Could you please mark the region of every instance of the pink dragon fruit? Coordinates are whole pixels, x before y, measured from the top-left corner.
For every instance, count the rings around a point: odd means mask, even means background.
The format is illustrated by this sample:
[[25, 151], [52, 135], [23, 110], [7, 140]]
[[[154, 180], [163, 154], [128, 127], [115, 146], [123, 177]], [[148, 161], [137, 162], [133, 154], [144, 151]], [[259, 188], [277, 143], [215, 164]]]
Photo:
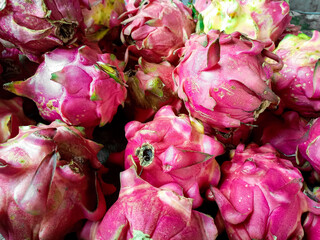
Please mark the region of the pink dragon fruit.
[[224, 152], [223, 145], [215, 139], [203, 134], [203, 126], [195, 121], [190, 120], [188, 116], [183, 114], [176, 116], [170, 106], [163, 106], [156, 114], [153, 120], [144, 124], [137, 121], [133, 121], [128, 123], [125, 128], [126, 136], [128, 143], [125, 152], [125, 168], [135, 165], [140, 176], [145, 180], [156, 187], [171, 183], [177, 183], [182, 187], [186, 197], [193, 198], [193, 205], [195, 208], [201, 205], [203, 200], [200, 194], [209, 188], [210, 184], [214, 186], [218, 184], [220, 177], [220, 167], [214, 158]]
[[306, 137], [303, 139], [306, 141], [301, 141], [298, 146], [297, 155], [299, 161], [303, 161], [305, 160], [309, 162], [315, 171], [319, 174], [320, 174], [320, 157], [319, 153], [320, 147], [320, 118], [316, 118], [318, 119], [313, 120], [310, 127], [309, 131], [306, 133]]
[[6, 142], [9, 138], [13, 138], [14, 137], [18, 134], [19, 130], [19, 126], [28, 125], [32, 125], [36, 122], [26, 117], [23, 111], [23, 106], [22, 108], [23, 101], [21, 98], [17, 97], [15, 98], [8, 100], [6, 100], [0, 99], [0, 143]]
[[192, 116], [199, 119], [215, 128], [235, 128], [239, 127], [241, 123], [251, 124], [269, 105], [274, 106], [278, 104], [279, 99], [272, 91], [269, 85], [272, 69], [276, 70], [282, 67], [280, 62], [271, 66], [264, 63], [263, 57], [266, 55], [278, 61], [276, 56], [264, 49], [265, 45], [258, 41], [250, 40], [244, 37], [238, 31], [229, 35], [212, 30], [207, 34], [194, 34], [186, 43], [185, 47], [181, 49], [182, 59], [174, 71], [174, 75], [178, 96], [184, 100], [186, 107]]
[[[143, 122], [147, 119], [151, 117], [150, 115], [154, 115], [156, 111], [160, 109], [163, 105], [171, 105], [178, 110], [181, 104], [181, 100], [177, 98], [174, 92], [174, 84], [173, 80], [172, 75], [174, 68], [169, 62], [165, 61], [158, 64], [145, 61], [143, 58], [139, 58], [137, 69], [134, 75], [128, 79], [128, 90], [131, 101], [133, 106], [137, 108], [141, 108], [140, 113], [135, 115], [134, 119]], [[141, 117], [142, 109], [145, 109], [149, 114], [142, 114], [147, 116], [145, 118]], [[139, 111], [134, 111], [135, 113]]]
[[84, 1], [65, 1], [63, 0], [47, 1], [40, 0], [30, 1], [7, 0], [1, 5], [0, 20], [0, 38], [5, 47], [17, 47], [32, 60], [39, 61], [42, 54], [56, 47], [74, 42], [81, 34], [81, 30], [85, 28], [81, 11]]
[[188, 198], [182, 197], [179, 193], [179, 187], [173, 186], [168, 186], [165, 188], [157, 188], [151, 185], [137, 176], [135, 168], [130, 168], [121, 173], [121, 188], [118, 200], [109, 209], [101, 222], [88, 222], [84, 227], [80, 235], [80, 239], [91, 240], [102, 240], [117, 239], [121, 240], [130, 239], [151, 239], [155, 240], [172, 239], [195, 239], [212, 240], [217, 237], [217, 230], [212, 218], [199, 212], [192, 210], [192, 200]]
[[174, 54], [175, 50], [183, 46], [185, 42], [195, 30], [195, 24], [192, 17], [192, 11], [181, 2], [177, 0], [128, 0], [127, 5], [127, 12], [121, 17], [129, 17], [121, 23], [125, 26], [124, 27], [121, 35], [123, 43], [126, 42], [131, 45], [127, 49], [138, 56], [142, 56], [145, 60], [150, 62], [159, 63], [164, 60], [172, 62], [178, 58]]
[[48, 121], [61, 120], [71, 125], [79, 125], [85, 127], [94, 127], [98, 125], [102, 126], [111, 121], [119, 105], [123, 103], [126, 97], [125, 79], [123, 71], [124, 63], [117, 60], [115, 56], [111, 54], [101, 54], [97, 51], [86, 46], [69, 49], [57, 49], [49, 53], [45, 54], [45, 60], [38, 68], [36, 74], [25, 81], [18, 81], [5, 84], [6, 89], [18, 95], [27, 97], [33, 100], [37, 105], [41, 116]]
[[310, 117], [315, 117], [320, 116], [320, 59], [320, 36], [318, 31], [314, 31], [312, 38], [302, 33], [298, 34], [297, 36], [289, 34], [280, 42], [274, 53], [278, 55], [282, 60], [284, 65], [283, 69], [279, 72], [274, 74], [273, 79], [273, 86], [274, 90], [288, 108], [296, 111], [303, 116]]
[[229, 238], [234, 240], [269, 239], [285, 240], [290, 239], [302, 239], [304, 233], [301, 223], [301, 217], [303, 213], [308, 211], [309, 207], [306, 195], [302, 192], [303, 180], [301, 173], [294, 167], [290, 161], [284, 159], [278, 158], [277, 153], [271, 145], [265, 145], [261, 147], [255, 144], [251, 144], [246, 149], [242, 143], [235, 150], [231, 161], [227, 161], [222, 164], [222, 180], [219, 189], [215, 187], [211, 188], [211, 193], [216, 201], [223, 221]]
[[298, 113], [293, 111], [288, 111], [279, 116], [274, 115], [272, 112], [265, 111], [256, 123], [259, 127], [255, 129], [255, 142], [263, 144], [269, 143], [281, 154], [281, 158], [284, 158], [292, 161], [295, 166], [299, 166], [301, 170], [305, 170], [309, 169], [308, 164], [304, 159], [300, 159], [296, 156], [298, 147], [298, 145], [306, 140], [308, 131], [309, 131], [310, 127], [309, 121], [307, 119], [300, 117]]
[[264, 0], [260, 1], [248, 0], [245, 1], [241, 0], [217, 0], [207, 1], [210, 3], [205, 5], [203, 0], [196, 0], [195, 7], [200, 12], [201, 18], [201, 23], [204, 32], [208, 32], [213, 29], [223, 31], [228, 34], [238, 31], [252, 39], [263, 41], [272, 51], [274, 48], [274, 43], [278, 38], [286, 29], [290, 22], [291, 18], [289, 14], [289, 4], [284, 0]]
[[45, 125], [22, 127], [17, 136], [0, 145], [0, 220], [0, 233], [6, 240], [27, 239], [62, 239], [68, 233], [75, 230], [74, 228], [84, 219], [88, 219], [92, 221], [98, 221], [104, 216], [106, 209], [105, 201], [96, 171], [102, 166], [96, 157], [101, 146], [92, 141], [85, 139], [80, 131], [61, 122], [54, 122], [49, 125]]

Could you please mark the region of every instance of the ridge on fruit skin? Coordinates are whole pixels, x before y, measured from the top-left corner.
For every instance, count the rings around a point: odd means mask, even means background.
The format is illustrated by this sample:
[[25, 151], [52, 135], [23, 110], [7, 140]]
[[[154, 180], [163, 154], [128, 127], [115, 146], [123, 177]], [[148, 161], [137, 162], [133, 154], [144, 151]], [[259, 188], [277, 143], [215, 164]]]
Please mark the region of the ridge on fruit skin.
[[[265, 109], [269, 107], [274, 108], [279, 104], [279, 98], [271, 89], [271, 79], [272, 72], [277, 71], [282, 68], [282, 61], [275, 55], [265, 49], [265, 44], [259, 41], [249, 39], [238, 32], [227, 34], [216, 30], [212, 30], [205, 34], [193, 34], [186, 43], [185, 47], [178, 50], [181, 57], [180, 62], [174, 71], [175, 88], [179, 97], [184, 101], [185, 105], [191, 116], [204, 122], [214, 128], [220, 129], [231, 128], [237, 128], [242, 124], [252, 124]], [[269, 57], [278, 62], [271, 65], [265, 63], [265, 57]]]
[[168, 239], [196, 239], [211, 240], [217, 238], [217, 229], [212, 218], [209, 216], [192, 209], [192, 199], [184, 197], [180, 195], [179, 187], [174, 186], [163, 188], [157, 188], [153, 186], [139, 177], [135, 168], [131, 167], [120, 173], [121, 183], [121, 187], [118, 200], [113, 204], [101, 221], [96, 222], [88, 221], [82, 230], [79, 235], [79, 239], [93, 240], [126, 239], [151, 239], [155, 240]]
[[18, 135], [4, 143], [0, 144], [0, 213], [0, 233], [6, 240], [29, 239], [61, 239], [68, 233], [74, 230], [77, 225], [84, 219], [96, 221], [102, 218], [106, 210], [106, 205], [97, 171], [102, 166], [97, 157], [97, 152], [103, 147], [90, 140], [84, 138], [79, 130], [64, 123], [56, 121], [48, 125], [28, 126], [21, 127]]
[[186, 114], [175, 115], [171, 106], [163, 106], [156, 114], [153, 120], [145, 123], [134, 121], [129, 122], [125, 127], [126, 135], [128, 142], [125, 152], [125, 169], [135, 165], [140, 177], [156, 187], [162, 186], [166, 184], [173, 183], [180, 185], [185, 196], [193, 199], [193, 207], [196, 208], [200, 206], [203, 200], [200, 194], [206, 191], [210, 185], [216, 186], [220, 178], [220, 169], [215, 157], [224, 153], [224, 146], [214, 138], [204, 134], [202, 125], [195, 120], [191, 119]]
[[246, 148], [243, 144], [239, 144], [237, 148], [233, 151], [232, 159], [223, 163], [221, 167], [223, 177], [221, 182], [219, 188], [211, 187], [213, 197], [218, 205], [220, 213], [218, 217], [223, 219], [217, 220], [223, 222], [230, 239], [248, 240], [253, 239], [276, 239], [280, 240], [295, 239], [302, 239], [304, 233], [301, 220], [302, 214], [311, 211], [319, 211], [311, 209], [310, 203], [319, 206], [319, 204], [310, 200], [303, 192], [303, 178], [299, 170], [294, 167], [290, 161], [278, 157], [276, 151], [272, 146], [267, 144], [260, 147], [256, 144], [249, 144]]
[[193, 19], [191, 10], [181, 2], [176, 0], [143, 0], [141, 1], [127, 0], [127, 11], [121, 17], [126, 18], [122, 23], [124, 26], [121, 33], [121, 38], [122, 42], [128, 44], [128, 51], [139, 57], [143, 57], [147, 62], [159, 63], [163, 61], [168, 61], [172, 63], [176, 62], [178, 58], [175, 54], [175, 50], [183, 46], [185, 42], [195, 30], [195, 23]]
[[38, 68], [36, 73], [31, 77], [24, 81], [17, 81], [5, 84], [4, 88], [18, 95], [30, 98], [36, 103], [40, 114], [45, 120], [52, 121], [57, 119], [65, 122], [70, 125], [89, 127], [102, 126], [111, 121], [119, 105], [123, 104], [126, 98], [126, 80], [123, 71], [125, 66], [124, 62], [117, 60], [115, 56], [111, 54], [103, 54], [96, 50], [87, 46], [82, 46], [77, 48], [63, 49], [57, 49], [51, 52], [45, 54], [45, 60]]
[[284, 64], [282, 70], [274, 74], [272, 78], [272, 86], [274, 90], [281, 99], [286, 108], [296, 111], [301, 115], [305, 117], [318, 117], [320, 113], [320, 35], [319, 31], [314, 31], [312, 37], [310, 37], [305, 34], [301, 33], [297, 35], [289, 34], [284, 37], [274, 51], [282, 60]]

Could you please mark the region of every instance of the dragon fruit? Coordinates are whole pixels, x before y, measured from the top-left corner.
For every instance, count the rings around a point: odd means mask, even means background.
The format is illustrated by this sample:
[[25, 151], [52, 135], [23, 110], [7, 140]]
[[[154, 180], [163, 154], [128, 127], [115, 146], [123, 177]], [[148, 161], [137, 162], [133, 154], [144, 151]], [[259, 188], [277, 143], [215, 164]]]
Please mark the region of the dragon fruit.
[[144, 124], [137, 121], [133, 121], [128, 123], [125, 128], [126, 136], [128, 143], [125, 152], [125, 168], [135, 165], [140, 176], [145, 180], [156, 187], [171, 183], [177, 183], [182, 187], [186, 197], [193, 198], [193, 205], [195, 208], [201, 205], [203, 200], [200, 193], [208, 189], [210, 184], [214, 186], [218, 184], [220, 177], [220, 168], [214, 157], [222, 154], [224, 151], [223, 145], [215, 139], [203, 134], [203, 128], [201, 124], [189, 119], [188, 116], [183, 114], [176, 116], [170, 106], [163, 106], [156, 114], [153, 120]]
[[95, 221], [102, 219], [106, 210], [106, 206], [97, 172], [101, 165], [97, 158], [97, 154], [101, 146], [83, 137], [81, 131], [64, 123], [55, 121], [49, 125], [45, 125], [21, 127], [19, 134], [5, 143], [0, 144], [0, 213], [0, 233], [6, 240], [27, 239], [61, 239], [75, 228], [84, 219]]
[[314, 31], [312, 38], [302, 33], [298, 34], [297, 36], [290, 34], [283, 38], [274, 52], [276, 54], [282, 59], [284, 66], [280, 72], [274, 74], [273, 79], [273, 89], [285, 104], [287, 108], [297, 111], [300, 115], [308, 117], [316, 117], [320, 116], [320, 59], [320, 36], [318, 31]]
[[238, 31], [252, 39], [263, 41], [272, 51], [274, 48], [274, 43], [278, 38], [286, 29], [290, 22], [291, 18], [289, 14], [289, 4], [284, 0], [265, 0], [259, 1], [251, 0], [247, 1], [237, 0], [212, 0], [210, 4], [203, 4], [204, 0], [196, 0], [195, 7], [200, 12], [201, 18], [201, 23], [203, 26], [203, 31], [206, 33], [213, 29], [223, 31], [228, 34]]
[[111, 29], [115, 27], [120, 26], [121, 22], [119, 19], [119, 16], [126, 11], [124, 0], [103, 0], [105, 1], [97, 0], [89, 0], [90, 9], [86, 8], [82, 8], [82, 14], [84, 18], [84, 23], [86, 26], [85, 32], [86, 38], [92, 41], [97, 41], [102, 39], [107, 33]]
[[17, 47], [33, 61], [40, 61], [42, 54], [57, 47], [74, 42], [81, 35], [81, 31], [85, 28], [81, 11], [82, 6], [85, 1], [65, 1], [61, 0], [49, 1], [38, 0], [32, 1], [27, 1], [9, 0], [1, 4], [0, 21], [0, 38], [5, 47]]
[[243, 240], [260, 239], [275, 239], [279, 240], [296, 239], [302, 239], [304, 232], [301, 223], [301, 217], [303, 213], [308, 211], [309, 207], [306, 195], [302, 191], [303, 186], [301, 173], [294, 167], [290, 161], [279, 158], [274, 148], [270, 145], [259, 146], [255, 144], [251, 144], [246, 148], [241, 143], [233, 153], [232, 160], [224, 162], [221, 168], [223, 177], [219, 189], [213, 186], [211, 190], [214, 198], [219, 208], [221, 216], [230, 239], [239, 239]]
[[[171, 105], [178, 109], [181, 104], [179, 106], [180, 100], [176, 96], [174, 92], [174, 84], [173, 80], [172, 75], [174, 68], [169, 62], [165, 61], [158, 64], [145, 61], [143, 58], [139, 58], [137, 69], [134, 75], [128, 79], [128, 90], [131, 100], [136, 108], [146, 109], [150, 114], [145, 114], [147, 119], [152, 115], [164, 105]], [[142, 109], [139, 114], [135, 114], [135, 119], [139, 121], [144, 122], [146, 119], [142, 118], [141, 115]]]
[[272, 112], [265, 111], [256, 123], [259, 127], [255, 129], [255, 142], [259, 143], [264, 144], [270, 143], [281, 155], [281, 157], [292, 161], [295, 166], [299, 166], [301, 170], [305, 170], [309, 169], [308, 164], [304, 159], [300, 159], [296, 156], [298, 147], [298, 145], [306, 140], [308, 131], [309, 131], [310, 127], [309, 121], [307, 119], [300, 117], [298, 113], [293, 111], [288, 111], [279, 116], [274, 115]]
[[320, 118], [317, 118], [311, 122], [309, 131], [306, 133], [306, 137], [303, 139], [306, 141], [301, 141], [298, 146], [297, 155], [299, 161], [303, 161], [305, 160], [309, 162], [315, 171], [319, 174], [320, 174], [320, 154], [319, 156], [320, 143], [319, 139], [320, 135]]
[[138, 1], [132, 0], [128, 0], [127, 5], [127, 12], [121, 16], [124, 18], [127, 17], [122, 23], [124, 27], [121, 34], [122, 41], [130, 44], [128, 50], [138, 56], [142, 56], [145, 60], [150, 62], [159, 63], [165, 60], [168, 61], [173, 62], [178, 59], [174, 54], [175, 50], [183, 46], [185, 42], [195, 30], [195, 24], [192, 17], [192, 11], [181, 2], [177, 0], [142, 0]]
[[277, 56], [264, 49], [265, 45], [258, 41], [250, 40], [246, 38], [238, 32], [228, 35], [215, 30], [211, 30], [206, 34], [193, 34], [181, 50], [182, 59], [174, 71], [174, 75], [178, 96], [184, 100], [186, 107], [191, 115], [216, 128], [235, 128], [239, 127], [241, 123], [251, 124], [268, 106], [277, 106], [279, 99], [271, 90], [270, 85], [269, 78], [272, 72], [282, 67], [281, 61], [273, 66], [264, 63], [263, 58], [265, 55], [274, 59], [278, 60]]
[[0, 143], [6, 142], [9, 138], [13, 138], [14, 137], [18, 134], [19, 130], [19, 126], [28, 125], [32, 125], [36, 122], [28, 118], [24, 115], [22, 104], [23, 104], [23, 100], [21, 98], [17, 97], [9, 100], [0, 99]]
[[6, 89], [20, 96], [28, 97], [34, 101], [39, 109], [40, 114], [45, 120], [52, 121], [59, 119], [71, 125], [81, 126], [90, 128], [98, 125], [102, 126], [111, 121], [119, 105], [123, 103], [126, 97], [125, 79], [123, 71], [124, 63], [117, 60], [115, 56], [111, 54], [101, 54], [96, 50], [92, 49], [87, 46], [82, 46], [78, 48], [66, 49], [57, 49], [49, 53], [45, 54], [45, 60], [39, 67], [34, 75], [25, 81], [19, 81], [8, 83], [4, 85]]
[[162, 188], [157, 188], [138, 177], [135, 169], [132, 167], [121, 173], [121, 188], [118, 200], [108, 210], [102, 221], [98, 222], [88, 222], [84, 227], [80, 235], [80, 239], [92, 240], [97, 239], [103, 240], [114, 239], [124, 240], [127, 239], [151, 239], [155, 240], [166, 239], [196, 239], [211, 240], [217, 238], [217, 230], [212, 218], [206, 215], [192, 209], [192, 200], [188, 198], [182, 197], [179, 193], [179, 187], [173, 186]]

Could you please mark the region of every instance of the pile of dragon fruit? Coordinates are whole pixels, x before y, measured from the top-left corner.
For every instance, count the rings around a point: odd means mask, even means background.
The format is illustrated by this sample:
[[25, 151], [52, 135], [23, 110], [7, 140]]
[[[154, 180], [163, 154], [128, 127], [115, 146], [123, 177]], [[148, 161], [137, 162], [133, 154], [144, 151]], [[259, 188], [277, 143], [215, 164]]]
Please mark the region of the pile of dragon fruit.
[[66, 240], [70, 239], [91, 240], [170, 240], [256, 239], [275, 240], [299, 239], [320, 240], [320, 30], [315, 29], [312, 35], [304, 34], [302, 28], [291, 23], [289, 2], [284, 0], [197, 0], [188, 4], [175, 0], [25, 0], [5, 0], [0, 5], [0, 216], [0, 240]]

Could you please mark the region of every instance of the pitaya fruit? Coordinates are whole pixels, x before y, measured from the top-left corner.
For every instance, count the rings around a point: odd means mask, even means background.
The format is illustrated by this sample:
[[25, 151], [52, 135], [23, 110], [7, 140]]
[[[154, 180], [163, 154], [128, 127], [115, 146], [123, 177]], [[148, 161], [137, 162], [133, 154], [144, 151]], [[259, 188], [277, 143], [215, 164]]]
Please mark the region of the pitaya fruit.
[[194, 34], [186, 43], [185, 47], [181, 49], [182, 59], [174, 71], [174, 76], [179, 97], [184, 100], [186, 107], [192, 116], [199, 119], [215, 128], [235, 128], [239, 127], [241, 123], [250, 124], [269, 106], [276, 106], [279, 100], [277, 96], [273, 93], [270, 87], [269, 77], [271, 77], [272, 69], [276, 70], [282, 67], [280, 62], [271, 66], [264, 63], [264, 56], [272, 57], [273, 59], [278, 60], [276, 56], [264, 49], [264, 44], [258, 41], [250, 40], [246, 38], [238, 32], [229, 35], [212, 30], [206, 34]]
[[[136, 71], [133, 76], [129, 78], [127, 83], [128, 87], [129, 96], [133, 106], [141, 109], [139, 114], [135, 114], [134, 119], [143, 122], [149, 118], [158, 110], [165, 105], [169, 105], [174, 106], [178, 110], [181, 104], [181, 100], [178, 98], [174, 92], [174, 82], [172, 76], [174, 68], [169, 62], [165, 61], [158, 64], [145, 61], [143, 58], [139, 58], [138, 64], [136, 67]], [[142, 108], [151, 114], [146, 114], [146, 118], [141, 117]], [[139, 111], [134, 111], [135, 113]]]
[[117, 60], [115, 56], [111, 54], [101, 54], [97, 51], [86, 46], [82, 46], [78, 48], [66, 49], [57, 49], [49, 53], [45, 53], [45, 60], [38, 68], [36, 74], [25, 81], [19, 81], [8, 83], [4, 85], [6, 89], [18, 95], [30, 98], [37, 104], [40, 114], [45, 120], [52, 121], [59, 119], [71, 125], [79, 125], [85, 127], [94, 127], [98, 125], [102, 126], [111, 121], [119, 105], [123, 103], [126, 97], [125, 79], [123, 71], [124, 63]]
[[23, 111], [23, 101], [21, 98], [17, 97], [9, 100], [0, 99], [0, 143], [6, 142], [9, 138], [13, 138], [14, 137], [18, 134], [19, 130], [19, 126], [28, 125], [32, 125], [36, 122], [26, 117]]
[[214, 240], [217, 236], [217, 230], [212, 218], [199, 212], [192, 210], [192, 200], [188, 198], [182, 197], [179, 193], [179, 187], [171, 186], [174, 191], [167, 187], [162, 189], [154, 187], [147, 182], [138, 177], [135, 169], [132, 167], [121, 173], [121, 188], [118, 200], [109, 209], [101, 222], [88, 222], [84, 227], [80, 235], [80, 239], [91, 240], [103, 240], [116, 239], [120, 240], [131, 239], [151, 239], [155, 240], [172, 239], [193, 239]]
[[308, 119], [303, 118], [296, 112], [292, 111], [288, 111], [279, 116], [274, 115], [272, 112], [265, 111], [256, 123], [259, 126], [253, 130], [255, 130], [255, 142], [263, 144], [270, 144], [281, 154], [281, 158], [289, 159], [295, 166], [299, 166], [299, 169], [304, 170], [308, 170], [309, 168], [308, 164], [304, 159], [300, 159], [296, 156], [299, 144], [303, 142], [307, 139], [307, 134], [310, 128], [310, 125]]
[[224, 223], [229, 238], [234, 240], [269, 239], [285, 240], [292, 239], [302, 239], [304, 232], [301, 223], [301, 217], [303, 213], [308, 211], [309, 206], [306, 199], [306, 195], [302, 191], [303, 183], [303, 179], [299, 170], [294, 167], [290, 161], [279, 158], [274, 148], [270, 145], [265, 145], [261, 147], [255, 144], [251, 144], [245, 149], [244, 145], [240, 144], [234, 152], [231, 161], [227, 161], [222, 164], [222, 178], [220, 188], [212, 187], [212, 192], [208, 196], [212, 194], [219, 208], [220, 214]]
[[82, 8], [82, 14], [84, 18], [84, 24], [86, 25], [85, 32], [86, 38], [92, 41], [100, 40], [106, 35], [108, 31], [114, 27], [120, 26], [121, 22], [119, 18], [120, 15], [126, 11], [124, 0], [89, 0], [89, 4], [90, 8]]
[[228, 34], [238, 31], [250, 38], [262, 41], [272, 50], [274, 49], [274, 43], [278, 38], [286, 29], [290, 22], [291, 18], [289, 14], [289, 3], [284, 0], [264, 0], [260, 1], [250, 0], [242, 1], [244, 0], [217, 0], [207, 1], [211, 4], [205, 4], [205, 8], [203, 5], [204, 0], [195, 0], [195, 8], [199, 11], [201, 16], [200, 19], [204, 32], [208, 32], [213, 29], [223, 31]]
[[101, 146], [92, 141], [85, 139], [80, 131], [61, 122], [54, 122], [48, 125], [21, 127], [19, 134], [14, 138], [0, 145], [0, 233], [6, 240], [29, 239], [61, 239], [70, 232], [85, 219], [98, 222], [104, 216], [106, 209], [105, 199], [102, 193], [100, 181], [97, 177], [97, 170], [102, 166], [96, 157]]
[[274, 74], [273, 79], [273, 89], [285, 104], [287, 108], [297, 111], [300, 115], [308, 117], [316, 117], [320, 116], [320, 50], [320, 36], [318, 31], [314, 31], [312, 38], [302, 33], [298, 34], [297, 36], [289, 34], [280, 42], [274, 53], [276, 54], [282, 59], [284, 66], [280, 72]]
[[318, 118], [314, 120], [309, 124], [311, 125], [309, 130], [306, 134], [305, 141], [301, 141], [298, 146], [297, 155], [299, 161], [308, 161], [316, 172], [320, 175], [320, 157], [319, 153], [320, 149], [320, 118]]
[[135, 165], [140, 176], [145, 180], [156, 187], [171, 183], [178, 183], [183, 189], [184, 195], [189, 198], [193, 198], [193, 206], [195, 208], [201, 205], [203, 200], [200, 193], [205, 191], [212, 185], [216, 186], [220, 178], [220, 168], [214, 157], [222, 154], [224, 151], [223, 145], [215, 139], [203, 134], [203, 126], [195, 121], [190, 120], [188, 116], [183, 114], [176, 116], [170, 106], [163, 106], [156, 114], [153, 120], [144, 124], [137, 121], [133, 121], [128, 123], [125, 128], [128, 143], [125, 152], [125, 169]]
[[195, 23], [192, 17], [192, 11], [181, 2], [177, 0], [128, 0], [127, 5], [127, 12], [121, 17], [129, 17], [122, 22], [124, 26], [121, 36], [123, 42], [127, 42], [129, 45], [128, 50], [140, 57], [141, 56], [147, 61], [157, 63], [164, 61], [174, 62], [178, 58], [174, 54], [175, 50], [183, 46], [185, 42], [195, 30]]
[[78, 39], [82, 33], [81, 32], [85, 27], [81, 10], [85, 1], [66, 1], [62, 0], [46, 1], [41, 0], [27, 1], [9, 0], [4, 2], [1, 5], [0, 20], [0, 38], [5, 47], [17, 47], [33, 61], [40, 61], [42, 54], [55, 48], [56, 47], [71, 43]]

